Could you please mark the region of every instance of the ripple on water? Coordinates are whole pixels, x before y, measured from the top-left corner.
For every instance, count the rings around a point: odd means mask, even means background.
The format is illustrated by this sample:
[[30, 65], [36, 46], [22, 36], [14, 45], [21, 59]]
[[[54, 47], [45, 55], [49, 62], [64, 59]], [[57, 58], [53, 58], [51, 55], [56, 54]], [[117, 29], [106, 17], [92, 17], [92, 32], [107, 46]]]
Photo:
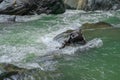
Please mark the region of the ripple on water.
[[[42, 56], [48, 54], [54, 54], [58, 53], [71, 55], [72, 54], [81, 52], [85, 50], [88, 50], [92, 48], [97, 48], [102, 46], [103, 44], [102, 40], [100, 39], [94, 39], [90, 41], [85, 45], [80, 47], [66, 47], [66, 48], [62, 50], [58, 50], [56, 47], [62, 46], [57, 42], [53, 41], [53, 38], [57, 35], [69, 29], [76, 29], [76, 28], [81, 26], [81, 24], [88, 22], [96, 22], [105, 20], [107, 17], [108, 19], [112, 16], [114, 16], [118, 17], [119, 15], [120, 14], [114, 15], [117, 13], [115, 12], [104, 12], [100, 11], [96, 12], [87, 12], [75, 10], [69, 10], [64, 13], [65, 14], [57, 15], [44, 15], [38, 16], [38, 15], [22, 17], [17, 17], [16, 21], [19, 22], [25, 22], [27, 23], [15, 23], [18, 25], [9, 25], [9, 27], [3, 24], [5, 27], [6, 28], [1, 28], [0, 26], [0, 38], [4, 39], [0, 42], [3, 42], [2, 46], [1, 44], [0, 47], [0, 62], [3, 63], [1, 62], [16, 63], [14, 64], [22, 67], [29, 68], [35, 67], [36, 68], [41, 68], [42, 70], [47, 69], [45, 70], [53, 69], [53, 70], [55, 69], [50, 67], [52, 67], [58, 62], [56, 61], [51, 62], [53, 61], [47, 58], [49, 57], [44, 58], [45, 63], [38, 64], [37, 61], [42, 60], [39, 58], [37, 58], [36, 62], [29, 62], [31, 61], [38, 56]], [[84, 70], [80, 70], [84, 72], [80, 72], [77, 70], [75, 70], [79, 63], [79, 61], [76, 61], [73, 66], [77, 65], [75, 68], [70, 71], [69, 67], [67, 67], [66, 72], [66, 73], [70, 73], [70, 78], [74, 76], [77, 77], [75, 74], [81, 74], [77, 76], [81, 76], [83, 80], [90, 79], [94, 80], [98, 78], [95, 77], [99, 77], [99, 79], [105, 79], [105, 75], [106, 76], [104, 71], [114, 73], [116, 72], [109, 69], [111, 69], [111, 64], [106, 63], [102, 64], [104, 62], [100, 60], [98, 61], [95, 61], [98, 59], [96, 59], [92, 62], [91, 60], [90, 64], [88, 61], [93, 58], [93, 57], [87, 60], [86, 56], [84, 61], [83, 59], [83, 63], [85, 62], [85, 65], [81, 65], [80, 63], [82, 69], [84, 68]], [[21, 38], [20, 39], [27, 38], [28, 41], [32, 39], [33, 41], [30, 42], [30, 44], [23, 44], [17, 41], [15, 45], [11, 45], [16, 39], [17, 36], [18, 40], [20, 36]], [[3, 37], [7, 36], [7, 35], [15, 39], [14, 41], [12, 38], [10, 42], [9, 40], [7, 45], [7, 43], [4, 44], [4, 41], [7, 40]], [[106, 65], [110, 66], [110, 68], [105, 70], [103, 70], [104, 69], [100, 66], [107, 66]], [[108, 56], [109, 54], [105, 53], [103, 54]], [[117, 67], [119, 65], [114, 65], [114, 67]], [[32, 20], [36, 20], [37, 21], [33, 21], [32, 23]], [[119, 54], [116, 54], [116, 56], [118, 55], [119, 57]], [[102, 65], [99, 64], [100, 61]], [[91, 69], [91, 65], [93, 65], [92, 67]], [[18, 46], [17, 44], [21, 44], [19, 45]], [[3, 18], [2, 16], [1, 20]], [[54, 19], [52, 18], [53, 16], [54, 18]], [[26, 22], [28, 21], [30, 21], [30, 22]], [[116, 25], [119, 26], [119, 24]], [[24, 36], [24, 37], [21, 36], [25, 35]], [[7, 38], [8, 40], [10, 39], [8, 38]], [[82, 59], [80, 60], [81, 62], [82, 60]], [[103, 68], [105, 69], [107, 67]], [[69, 69], [68, 72], [67, 69], [68, 69]], [[105, 38], [106, 40], [106, 35]], [[98, 75], [97, 73], [98, 71]]]

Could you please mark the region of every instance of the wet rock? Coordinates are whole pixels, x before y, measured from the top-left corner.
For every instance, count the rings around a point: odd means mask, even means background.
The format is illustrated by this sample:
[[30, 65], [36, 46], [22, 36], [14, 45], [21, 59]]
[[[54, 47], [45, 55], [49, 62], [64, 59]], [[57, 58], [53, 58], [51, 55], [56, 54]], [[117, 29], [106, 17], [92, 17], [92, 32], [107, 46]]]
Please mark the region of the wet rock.
[[0, 66], [0, 71], [2, 71], [2, 73], [0, 75], [0, 80], [12, 79], [17, 78], [19, 78], [17, 77], [22, 75], [20, 74], [22, 74], [27, 70], [23, 68], [20, 68], [12, 64], [5, 63], [1, 63]]
[[101, 10], [115, 10], [120, 9], [120, 0], [64, 0], [64, 3], [68, 5], [66, 6], [70, 6], [67, 8], [71, 8], [69, 7], [76, 9], [84, 10], [88, 11]]
[[64, 0], [65, 5], [67, 9], [84, 9], [87, 3], [87, 0]]
[[67, 4], [65, 4], [65, 8], [68, 9], [75, 10], [76, 8], [71, 6]]
[[60, 49], [66, 47], [64, 46], [68, 46], [72, 44], [79, 44], [84, 45], [86, 42], [83, 36], [81, 29], [77, 30], [67, 30], [67, 31], [60, 34], [55, 37], [54, 40], [55, 40], [62, 43], [62, 47], [61, 45]]
[[68, 9], [72, 9], [72, 8], [76, 9], [77, 3], [76, 5], [77, 1], [75, 0], [63, 0], [66, 8]]
[[0, 4], [2, 1], [4, 0], [0, 0]]
[[115, 10], [120, 9], [120, 0], [88, 0], [88, 4], [87, 5], [86, 10]]
[[4, 71], [12, 72], [10, 71], [22, 72], [26, 70], [23, 68], [19, 68], [19, 67], [12, 64], [6, 63], [0, 63], [0, 67], [4, 69]]
[[0, 15], [0, 23], [5, 23], [3, 22], [7, 23], [16, 22], [16, 16], [12, 15], [11, 16], [9, 15]]
[[43, 13], [50, 14], [59, 14], [65, 12], [65, 8], [62, 0], [13, 0], [15, 1], [11, 0], [3, 0], [2, 2], [1, 0], [0, 7], [0, 14], [4, 14], [15, 15], [28, 15], [39, 14]]
[[12, 76], [14, 75], [14, 76], [18, 74], [19, 73], [14, 71], [12, 72], [4, 72], [0, 74], [0, 80], [3, 80], [8, 79]]
[[110, 24], [105, 22], [98, 22], [96, 23], [84, 23], [81, 27], [83, 30], [88, 29], [101, 29], [102, 27], [102, 29], [106, 28], [110, 28], [114, 27]]
[[0, 80], [47, 80], [45, 79], [50, 80], [52, 80], [54, 77], [54, 79], [59, 77], [57, 76], [61, 76], [60, 75], [58, 72], [54, 71], [44, 71], [38, 68], [29, 69], [18, 67], [20, 66], [16, 66], [12, 64], [6, 63], [0, 63], [0, 73], [1, 71], [0, 76]]

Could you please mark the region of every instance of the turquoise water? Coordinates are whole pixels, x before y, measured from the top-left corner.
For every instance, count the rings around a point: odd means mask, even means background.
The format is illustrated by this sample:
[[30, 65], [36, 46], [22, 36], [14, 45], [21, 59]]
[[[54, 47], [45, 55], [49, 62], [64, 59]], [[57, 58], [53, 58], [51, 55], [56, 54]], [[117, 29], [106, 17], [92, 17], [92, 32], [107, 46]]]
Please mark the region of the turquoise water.
[[[52, 70], [48, 70], [52, 67], [55, 67], [56, 72], [62, 74], [56, 78], [52, 78], [52, 80], [58, 80], [56, 79], [65, 80], [119, 80], [120, 78], [119, 76], [120, 72], [120, 63], [119, 65], [120, 57], [120, 36], [119, 38], [120, 30], [120, 11], [112, 12], [102, 12], [100, 11], [96, 12], [92, 12], [76, 11], [70, 10], [65, 13], [60, 15], [44, 15], [38, 20], [31, 21], [27, 22], [15, 23], [7, 23], [9, 24], [1, 23], [0, 26], [0, 63], [11, 63], [15, 65], [21, 65], [22, 63], [22, 67], [24, 67], [28, 68], [28, 64], [33, 64], [33, 66], [29, 66], [29, 67], [34, 68], [41, 66], [42, 68], [46, 68], [46, 66], [48, 67], [47, 71], [51, 71]], [[95, 38], [101, 38], [103, 42], [103, 47], [91, 49], [89, 50], [81, 53], [79, 52], [72, 54], [71, 53], [71, 51], [67, 51], [67, 54], [71, 54], [61, 59], [61, 58], [56, 60], [53, 65], [46, 65], [50, 62], [42, 64], [38, 61], [38, 57], [44, 55], [49, 54], [50, 51], [56, 50], [56, 47], [60, 45], [53, 41], [53, 38], [57, 35], [69, 29], [75, 29], [79, 27], [84, 23], [89, 22], [97, 22], [100, 21], [104, 21], [110, 23], [114, 26], [114, 28], [108, 29], [101, 29], [85, 31], [83, 33], [85, 36], [87, 41], [91, 40]], [[40, 77], [38, 72], [38, 75], [36, 71], [35, 73], [39, 76], [36, 77]], [[52, 73], [53, 75], [57, 73]]]
[[100, 30], [90, 31], [87, 33], [86, 31], [86, 36], [88, 39], [88, 40], [95, 37], [99, 37], [103, 40], [104, 44], [101, 48], [97, 49], [94, 49], [81, 54], [79, 54], [74, 57], [70, 60], [67, 60], [63, 61], [65, 60], [60, 61], [60, 69], [64, 74], [64, 76], [62, 80], [75, 80], [73, 79], [78, 80], [119, 80], [120, 78], [119, 76], [120, 72], [120, 67], [119, 63], [120, 59], [120, 37], [118, 37], [120, 32], [120, 29], [109, 29], [107, 30]]

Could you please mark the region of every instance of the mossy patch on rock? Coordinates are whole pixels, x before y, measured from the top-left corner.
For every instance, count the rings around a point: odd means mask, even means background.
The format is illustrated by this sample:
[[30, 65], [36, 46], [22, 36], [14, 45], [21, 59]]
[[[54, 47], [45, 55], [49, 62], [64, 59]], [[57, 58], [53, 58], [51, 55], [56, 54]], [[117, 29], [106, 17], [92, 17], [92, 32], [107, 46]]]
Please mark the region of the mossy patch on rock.
[[111, 24], [104, 22], [98, 22], [96, 23], [84, 23], [81, 27], [83, 30], [88, 29], [94, 29], [107, 28], [111, 28], [113, 26]]

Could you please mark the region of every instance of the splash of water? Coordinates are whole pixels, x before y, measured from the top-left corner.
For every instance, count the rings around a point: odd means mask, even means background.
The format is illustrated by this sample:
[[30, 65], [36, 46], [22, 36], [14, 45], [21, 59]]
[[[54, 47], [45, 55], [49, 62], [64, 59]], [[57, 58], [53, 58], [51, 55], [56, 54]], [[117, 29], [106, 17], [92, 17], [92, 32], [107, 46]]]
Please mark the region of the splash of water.
[[[72, 54], [74, 54], [77, 50], [81, 49], [80, 47], [68, 47], [62, 50], [59, 50], [55, 47], [60, 46], [62, 45], [57, 42], [53, 41], [53, 38], [57, 35], [69, 29], [75, 29], [81, 26], [83, 23], [88, 22], [97, 22], [110, 17], [113, 16], [120, 16], [115, 14], [117, 13], [113, 12], [109, 12], [97, 11], [93, 13], [92, 12], [88, 12], [76, 10], [67, 10], [64, 14], [55, 16], [51, 15], [45, 15], [41, 16], [35, 15], [36, 16], [31, 16], [30, 21], [39, 19], [41, 20], [37, 20], [40, 21], [45, 24], [42, 25], [39, 24], [39, 27], [37, 24], [37, 27], [33, 25], [28, 25], [32, 22], [28, 22], [29, 24], [25, 26], [21, 25], [22, 23], [16, 25], [20, 25], [18, 26], [9, 25], [9, 27], [5, 27], [0, 30], [0, 36], [3, 43], [4, 43], [6, 39], [4, 38], [7, 36], [9, 36], [15, 39], [20, 37], [20, 39], [23, 38], [27, 38], [28, 43], [31, 39], [32, 40], [30, 44], [23, 44], [19, 45], [16, 43], [15, 45], [11, 45], [12, 41], [10, 43], [9, 41], [5, 44], [0, 45], [0, 62], [10, 62], [8, 63], [17, 62], [22, 62], [25, 58], [26, 60], [27, 55], [34, 54], [35, 54], [35, 58], [37, 56], [41, 56], [52, 53], [52, 52], [55, 53]], [[90, 42], [91, 44], [92, 45], [91, 47], [90, 44], [86, 44], [90, 46], [81, 46], [83, 51], [83, 48], [89, 48], [99, 46], [100, 43], [101, 45], [100, 41], [99, 43], [100, 39], [96, 39], [95, 42], [96, 43]], [[19, 20], [17, 21], [24, 22], [29, 21], [29, 17], [19, 17]], [[52, 19], [48, 20], [41, 19], [44, 18], [44, 17], [48, 18], [55, 17], [57, 18], [53, 20]], [[54, 25], [51, 25], [45, 23], [49, 23], [49, 22]], [[34, 22], [35, 24], [38, 22]], [[17, 36], [13, 36], [16, 35], [17, 34]], [[4, 23], [3, 25], [5, 26]], [[17, 33], [13, 33], [14, 32], [15, 32]], [[97, 44], [96, 46], [94, 45]], [[9, 38], [7, 39], [9, 40]], [[3, 30], [5, 31], [2, 31]], [[97, 42], [98, 41], [98, 44]]]

